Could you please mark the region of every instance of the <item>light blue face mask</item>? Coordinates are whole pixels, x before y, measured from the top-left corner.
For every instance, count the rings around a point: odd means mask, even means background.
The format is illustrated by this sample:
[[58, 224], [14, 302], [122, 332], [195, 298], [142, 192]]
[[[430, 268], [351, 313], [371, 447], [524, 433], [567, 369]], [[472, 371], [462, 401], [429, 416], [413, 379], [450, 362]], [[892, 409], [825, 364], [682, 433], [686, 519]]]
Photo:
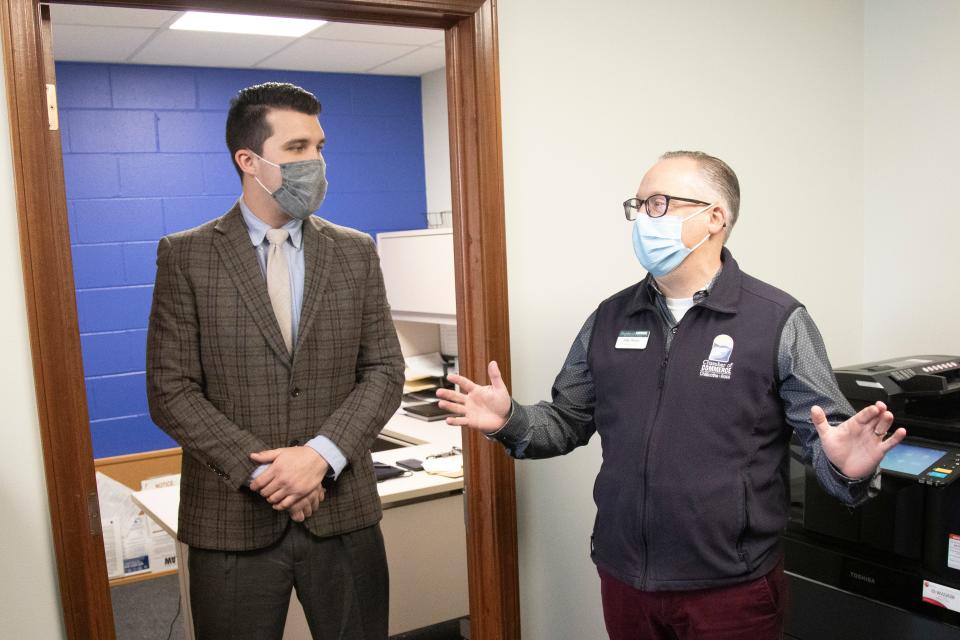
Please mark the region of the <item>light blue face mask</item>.
[[663, 216], [659, 218], [652, 218], [644, 214], [640, 215], [635, 222], [633, 230], [633, 244], [635, 253], [642, 266], [655, 277], [663, 276], [671, 272], [679, 266], [687, 256], [709, 239], [709, 233], [692, 248], [687, 248], [682, 241], [682, 231], [683, 223], [711, 209], [715, 205], [711, 204], [684, 218], [672, 216]]

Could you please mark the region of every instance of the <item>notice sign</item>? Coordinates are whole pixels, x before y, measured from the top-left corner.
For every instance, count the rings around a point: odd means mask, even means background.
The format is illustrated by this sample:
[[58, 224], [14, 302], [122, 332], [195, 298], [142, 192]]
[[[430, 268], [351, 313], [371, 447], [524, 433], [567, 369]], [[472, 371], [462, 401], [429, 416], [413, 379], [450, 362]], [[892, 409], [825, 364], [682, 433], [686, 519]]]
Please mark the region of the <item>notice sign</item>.
[[953, 611], [960, 612], [960, 590], [928, 581], [924, 579], [922, 598], [923, 602], [936, 606], [948, 609]]
[[956, 534], [949, 534], [948, 539], [947, 563], [948, 567], [956, 570], [960, 570], [960, 535]]

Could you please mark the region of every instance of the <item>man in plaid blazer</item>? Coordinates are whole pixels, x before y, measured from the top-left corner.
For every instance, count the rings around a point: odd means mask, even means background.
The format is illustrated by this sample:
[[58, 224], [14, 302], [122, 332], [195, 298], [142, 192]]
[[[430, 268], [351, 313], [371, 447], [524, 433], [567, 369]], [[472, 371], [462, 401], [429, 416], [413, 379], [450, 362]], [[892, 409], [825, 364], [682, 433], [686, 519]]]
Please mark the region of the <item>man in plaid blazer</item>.
[[243, 186], [243, 196], [228, 213], [199, 227], [163, 238], [158, 246], [157, 273], [148, 334], [147, 381], [151, 418], [184, 448], [178, 537], [188, 545], [192, 611], [197, 638], [281, 638], [292, 587], [296, 588], [314, 638], [384, 639], [387, 633], [387, 568], [379, 524], [381, 509], [369, 450], [382, 427], [400, 403], [404, 362], [389, 313], [376, 250], [370, 237], [311, 215], [327, 191], [318, 103], [313, 95], [293, 85], [270, 83], [242, 90], [231, 102], [226, 139]]

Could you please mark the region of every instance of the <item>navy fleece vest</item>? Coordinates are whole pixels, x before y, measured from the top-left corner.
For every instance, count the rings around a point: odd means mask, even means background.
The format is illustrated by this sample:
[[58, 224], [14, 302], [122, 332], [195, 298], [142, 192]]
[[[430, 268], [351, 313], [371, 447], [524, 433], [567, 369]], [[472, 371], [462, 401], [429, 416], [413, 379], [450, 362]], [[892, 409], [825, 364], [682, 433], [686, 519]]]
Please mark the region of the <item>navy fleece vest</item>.
[[[689, 310], [674, 331], [669, 353], [650, 286], [646, 280], [602, 302], [597, 311], [587, 358], [596, 388], [595, 422], [601, 438], [603, 461], [593, 492], [598, 511], [592, 546], [592, 558], [602, 570], [639, 589], [654, 591], [707, 588], [745, 581], [768, 572], [779, 558], [778, 537], [788, 518], [788, 442], [790, 434], [778, 392], [778, 348], [783, 325], [799, 304], [787, 294], [741, 272], [729, 252], [723, 251], [723, 268], [707, 299]], [[617, 348], [618, 337], [625, 331], [650, 331], [646, 349]]]

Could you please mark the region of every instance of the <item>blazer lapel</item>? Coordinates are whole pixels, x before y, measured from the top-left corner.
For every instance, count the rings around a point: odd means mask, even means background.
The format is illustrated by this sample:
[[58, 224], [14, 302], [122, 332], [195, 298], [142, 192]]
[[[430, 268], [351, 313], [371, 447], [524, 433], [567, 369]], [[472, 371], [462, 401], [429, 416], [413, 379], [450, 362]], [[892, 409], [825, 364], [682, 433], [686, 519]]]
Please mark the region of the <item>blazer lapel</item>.
[[[329, 276], [329, 266], [333, 250], [333, 243], [323, 231], [323, 222], [315, 216], [311, 216], [304, 221], [303, 228], [304, 258], [305, 276], [303, 300], [299, 325], [297, 345], [303, 344], [305, 337], [309, 331], [321, 307], [323, 295]], [[299, 350], [295, 347], [295, 353]]]
[[220, 219], [214, 228], [218, 231], [214, 244], [230, 276], [238, 290], [255, 323], [271, 348], [287, 367], [291, 367], [291, 357], [286, 348], [267, 292], [266, 283], [259, 266], [255, 249], [252, 245], [238, 205], [235, 205], [233, 209]]

